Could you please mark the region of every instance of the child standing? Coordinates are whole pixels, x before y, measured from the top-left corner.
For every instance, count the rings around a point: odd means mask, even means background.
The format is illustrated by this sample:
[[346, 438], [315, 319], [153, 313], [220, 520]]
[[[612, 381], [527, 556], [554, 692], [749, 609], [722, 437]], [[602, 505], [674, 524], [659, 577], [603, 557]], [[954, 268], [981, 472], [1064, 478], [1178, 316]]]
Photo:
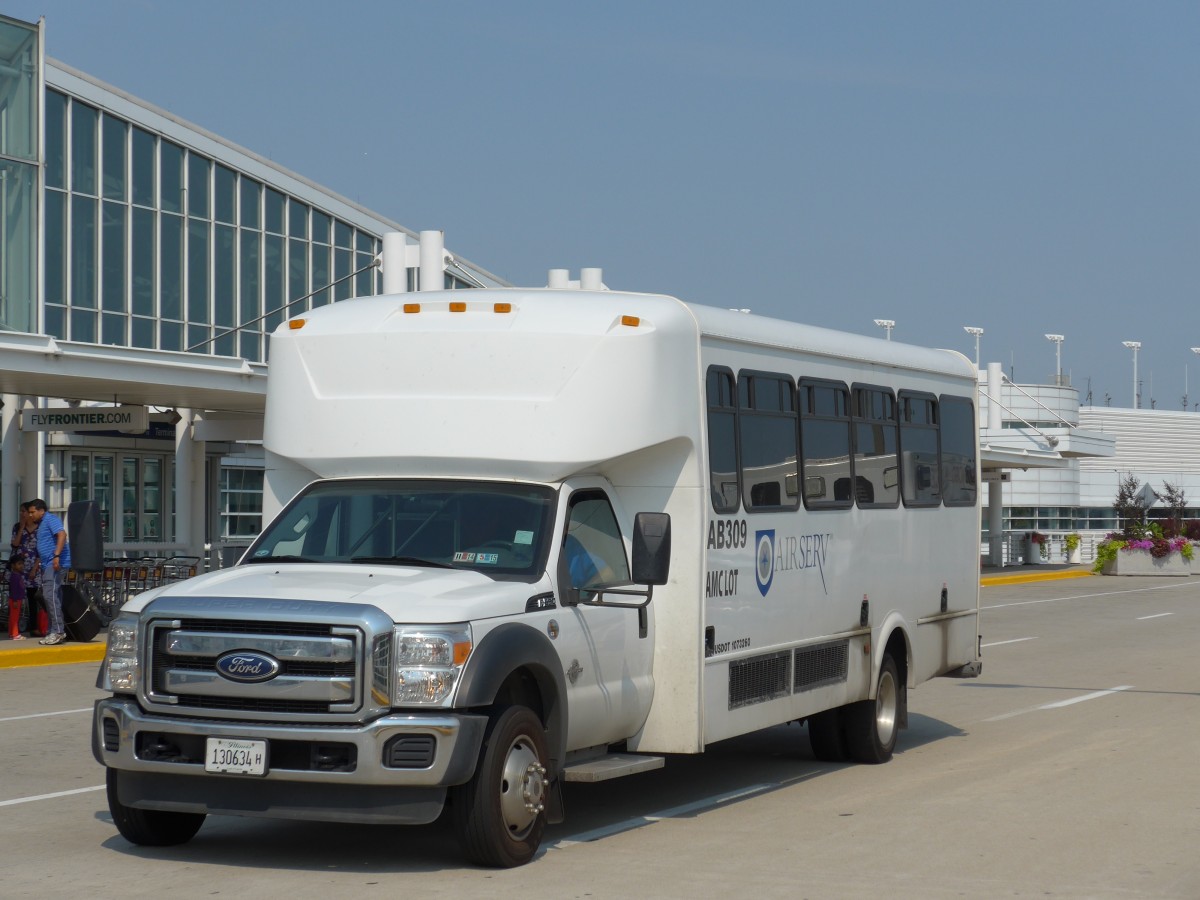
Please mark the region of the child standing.
[[25, 557], [19, 553], [14, 553], [9, 561], [8, 585], [9, 589], [9, 608], [8, 623], [11, 640], [23, 640], [24, 638], [19, 629], [19, 623], [21, 610], [26, 600], [26, 588], [24, 575]]

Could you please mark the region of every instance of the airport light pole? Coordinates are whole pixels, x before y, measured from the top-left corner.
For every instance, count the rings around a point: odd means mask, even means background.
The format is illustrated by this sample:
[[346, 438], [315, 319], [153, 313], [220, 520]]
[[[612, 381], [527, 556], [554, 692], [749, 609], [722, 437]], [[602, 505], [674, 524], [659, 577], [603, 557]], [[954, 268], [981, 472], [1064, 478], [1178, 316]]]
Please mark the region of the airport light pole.
[[1123, 346], [1133, 351], [1133, 409], [1139, 408], [1138, 386], [1137, 373], [1137, 361], [1138, 351], [1141, 346], [1141, 341], [1124, 341]]
[[1046, 334], [1045, 338], [1056, 345], [1056, 359], [1055, 386], [1061, 386], [1062, 382], [1061, 369], [1061, 346], [1065, 338], [1062, 334]]
[[[1185, 365], [1185, 392], [1183, 398], [1183, 408], [1186, 413], [1188, 402], [1187, 370]], [[1191, 350], [1194, 354], [1200, 355], [1200, 347], [1192, 347]]]
[[980, 351], [980, 338], [984, 332], [983, 327], [964, 326], [964, 331], [974, 337], [975, 345], [975, 368], [979, 369]]
[[884, 329], [886, 333], [886, 339], [890, 342], [892, 332], [896, 321], [888, 319], [875, 319], [874, 324]]

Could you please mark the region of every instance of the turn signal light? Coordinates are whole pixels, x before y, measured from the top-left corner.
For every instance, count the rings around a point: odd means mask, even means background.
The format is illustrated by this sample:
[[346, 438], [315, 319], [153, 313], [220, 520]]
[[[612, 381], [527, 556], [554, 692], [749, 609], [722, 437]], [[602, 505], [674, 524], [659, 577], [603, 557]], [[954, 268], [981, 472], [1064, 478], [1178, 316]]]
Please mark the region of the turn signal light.
[[449, 305], [449, 311], [453, 313], [458, 313], [465, 312], [467, 308], [467, 304], [464, 302], [451, 302]]
[[289, 319], [288, 326], [290, 330], [298, 330], [304, 327], [307, 320], [303, 318]]
[[407, 303], [403, 305], [403, 313], [419, 313], [421, 309], [420, 303]]
[[510, 313], [512, 309], [511, 303], [503, 302], [494, 304], [494, 313]]
[[640, 318], [635, 316], [623, 315], [621, 318], [621, 324], [630, 327], [637, 327], [640, 323]]

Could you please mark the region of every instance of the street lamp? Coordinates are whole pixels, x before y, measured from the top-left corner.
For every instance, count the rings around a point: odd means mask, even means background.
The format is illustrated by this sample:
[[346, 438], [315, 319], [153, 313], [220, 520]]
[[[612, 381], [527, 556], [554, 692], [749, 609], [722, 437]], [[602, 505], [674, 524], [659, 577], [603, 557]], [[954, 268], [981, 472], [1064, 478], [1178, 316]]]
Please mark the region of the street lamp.
[[975, 368], [979, 369], [980, 349], [980, 338], [984, 331], [983, 327], [964, 326], [964, 331], [975, 338]]
[[1056, 345], [1056, 363], [1055, 382], [1056, 386], [1062, 385], [1061, 366], [1061, 346], [1065, 338], [1062, 334], [1045, 334], [1045, 338]]
[[896, 321], [888, 319], [875, 319], [874, 324], [886, 330], [886, 339], [890, 342], [892, 332]]
[[1133, 350], [1133, 409], [1139, 408], [1138, 386], [1137, 373], [1137, 355], [1141, 345], [1141, 341], [1124, 341], [1123, 346]]

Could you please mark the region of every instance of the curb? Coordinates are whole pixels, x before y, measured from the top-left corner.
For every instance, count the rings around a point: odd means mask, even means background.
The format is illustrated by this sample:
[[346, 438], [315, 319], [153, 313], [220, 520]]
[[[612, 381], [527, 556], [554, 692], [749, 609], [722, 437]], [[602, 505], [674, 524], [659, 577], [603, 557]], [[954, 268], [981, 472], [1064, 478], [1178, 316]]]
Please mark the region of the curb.
[[54, 646], [40, 646], [34, 641], [35, 647], [15, 649], [6, 647], [0, 654], [0, 669], [8, 668], [42, 666], [60, 664], [91, 662], [99, 662], [103, 660], [106, 649], [106, 641], [102, 639], [86, 643], [70, 643]]
[[1008, 575], [982, 576], [980, 580], [981, 587], [995, 586], [1070, 579], [1084, 577], [1090, 577], [1094, 574], [1088, 569], [1078, 569], [1074, 570], [1042, 573], [1032, 573]]

